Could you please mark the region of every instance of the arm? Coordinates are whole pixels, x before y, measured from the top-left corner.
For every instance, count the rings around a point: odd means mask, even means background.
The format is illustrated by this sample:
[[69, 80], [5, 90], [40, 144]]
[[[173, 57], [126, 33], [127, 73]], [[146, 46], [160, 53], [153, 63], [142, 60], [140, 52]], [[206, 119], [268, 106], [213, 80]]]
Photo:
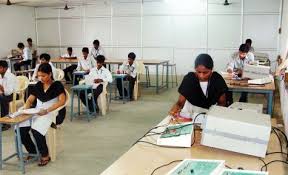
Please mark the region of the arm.
[[225, 93], [223, 94], [222, 94], [218, 100], [218, 104], [216, 105], [220, 106], [224, 106], [225, 108], [226, 104], [226, 97]]
[[169, 114], [175, 117], [176, 117], [177, 113], [180, 112], [180, 111], [183, 107], [185, 103], [186, 99], [184, 96], [180, 95], [177, 102], [173, 105], [169, 112]]
[[76, 70], [79, 71], [81, 70], [81, 63], [79, 59], [78, 61]]
[[35, 100], [37, 98], [33, 95], [30, 95], [26, 101], [25, 106], [24, 104], [24, 109], [29, 109]]
[[64, 105], [65, 105], [66, 97], [64, 92], [62, 93], [58, 96], [58, 99], [57, 103], [54, 104], [48, 108], [40, 111], [38, 114], [41, 116], [41, 115], [45, 115], [49, 113], [50, 112], [51, 112]]

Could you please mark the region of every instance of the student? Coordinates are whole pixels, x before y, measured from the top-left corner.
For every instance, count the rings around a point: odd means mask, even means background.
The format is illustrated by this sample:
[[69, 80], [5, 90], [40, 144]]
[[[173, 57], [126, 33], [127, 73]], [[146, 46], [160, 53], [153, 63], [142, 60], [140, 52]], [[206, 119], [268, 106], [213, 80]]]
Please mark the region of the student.
[[[87, 77], [93, 81], [88, 83], [91, 83], [93, 86], [93, 94], [95, 102], [96, 108], [95, 106], [97, 114], [99, 112], [99, 108], [97, 103], [97, 99], [100, 94], [102, 93], [103, 89], [103, 84], [104, 82], [111, 83], [112, 81], [112, 76], [109, 70], [107, 69], [103, 66], [105, 59], [106, 58], [102, 55], [98, 55], [96, 59], [97, 61], [97, 66], [91, 69], [89, 75], [88, 74], [85, 78], [85, 81], [87, 81], [86, 79]], [[80, 98], [82, 102], [85, 106], [87, 106], [85, 98], [85, 94], [82, 90], [80, 93]], [[88, 107], [89, 111], [93, 111], [93, 102], [91, 97], [88, 101]], [[90, 92], [87, 93], [91, 93], [91, 90]]]
[[31, 51], [32, 57], [32, 68], [35, 68], [37, 60], [37, 46], [32, 43], [32, 39], [30, 38], [27, 39], [28, 46]]
[[[232, 57], [227, 65], [227, 72], [230, 73], [235, 73], [238, 77], [242, 77], [243, 70], [244, 64], [249, 64], [254, 61], [254, 55], [253, 57], [249, 57], [248, 54], [249, 50], [249, 46], [245, 44], [241, 44], [239, 48], [239, 51], [233, 54]], [[240, 97], [239, 102], [247, 102], [247, 92], [242, 92]]]
[[[95, 59], [94, 59], [90, 56], [89, 55], [89, 49], [86, 47], [85, 46], [82, 50], [83, 57], [80, 57], [78, 60], [78, 64], [76, 70], [79, 71], [84, 71], [88, 74], [93, 67], [96, 67], [96, 63]], [[78, 85], [79, 80], [77, 79], [81, 78], [77, 76], [76, 75], [74, 84]]]
[[[0, 60], [0, 76], [1, 74], [0, 81], [0, 101], [1, 117], [8, 115], [9, 111], [9, 103], [12, 101], [13, 97], [13, 92], [17, 90], [18, 84], [18, 82], [16, 76], [9, 71], [8, 70], [8, 63], [4, 60]], [[3, 125], [2, 128], [2, 130], [6, 130], [10, 128], [10, 125]]]
[[250, 39], [246, 39], [245, 44], [249, 46], [249, 52], [255, 53], [253, 52], [255, 51], [253, 46], [252, 45], [252, 40]]
[[[65, 78], [66, 82], [71, 82], [72, 80], [73, 75], [72, 75], [74, 70], [78, 67], [77, 66], [76, 64], [73, 64], [67, 67], [63, 70], [65, 74]], [[72, 47], [68, 47], [67, 49], [67, 53], [62, 56], [61, 57], [61, 58], [68, 59], [77, 59], [77, 57], [73, 52], [73, 51]]]
[[104, 55], [104, 52], [101, 46], [100, 47], [100, 43], [99, 40], [94, 40], [93, 43], [93, 48], [91, 50], [91, 54], [94, 58], [95, 59], [96, 59], [98, 55]]
[[[123, 63], [120, 70], [121, 70], [126, 73], [127, 76], [126, 76], [124, 80], [127, 81], [129, 81], [129, 88], [130, 100], [133, 100], [133, 92], [135, 83], [137, 76], [136, 66], [134, 62], [136, 57], [135, 53], [132, 52], [128, 54], [128, 61]], [[123, 98], [122, 89], [122, 83], [121, 78], [118, 78], [116, 79], [117, 83], [117, 87], [119, 92], [120, 98], [120, 99]], [[127, 96], [127, 90], [128, 89], [124, 88], [124, 96]]]
[[37, 73], [40, 65], [44, 63], [49, 63], [50, 67], [51, 65], [54, 81], [56, 78], [56, 69], [50, 61], [51, 58], [49, 54], [45, 53], [41, 54], [39, 58], [40, 58], [40, 64], [37, 64], [34, 70], [32, 77], [32, 81], [36, 81], [37, 79]]
[[[27, 100], [24, 107], [26, 109], [30, 108], [34, 101], [38, 100], [37, 101], [36, 109], [40, 109], [40, 112], [33, 117], [32, 121], [32, 125], [30, 125], [30, 122], [22, 123], [20, 129], [21, 140], [23, 145], [24, 145], [29, 154], [36, 154], [36, 147], [30, 136], [29, 131], [31, 130], [41, 156], [40, 160], [38, 164], [40, 166], [44, 166], [48, 164], [50, 160], [48, 149], [46, 142], [45, 136], [52, 122], [52, 118], [55, 117], [54, 110], [64, 105], [66, 99], [64, 87], [59, 81], [53, 81], [51, 65], [47, 63], [44, 63], [39, 66], [38, 72], [38, 76], [40, 80], [35, 86]], [[26, 159], [28, 160], [32, 158], [29, 156]]]
[[14, 69], [15, 71], [19, 71], [20, 70], [22, 66], [26, 66], [31, 65], [32, 56], [31, 51], [28, 47], [25, 47], [23, 43], [18, 43], [17, 47], [19, 48], [22, 54], [20, 57], [21, 59], [22, 57], [22, 60], [17, 62], [17, 63], [14, 64]]
[[177, 102], [173, 106], [170, 111], [170, 114], [176, 118], [177, 115], [183, 107], [186, 101], [187, 100], [191, 105], [207, 109], [211, 106], [216, 104], [222, 106], [226, 106], [226, 92], [229, 90], [224, 80], [221, 75], [216, 72], [213, 72], [213, 61], [209, 54], [201, 54], [196, 57], [195, 63], [195, 72], [189, 72], [184, 78], [178, 90], [180, 94]]

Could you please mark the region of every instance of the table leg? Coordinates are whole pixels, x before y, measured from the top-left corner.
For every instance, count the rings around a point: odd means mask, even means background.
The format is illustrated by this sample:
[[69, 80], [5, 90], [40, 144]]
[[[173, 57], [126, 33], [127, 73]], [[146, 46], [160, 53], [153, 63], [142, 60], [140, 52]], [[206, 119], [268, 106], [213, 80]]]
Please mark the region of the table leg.
[[157, 63], [156, 68], [156, 94], [160, 93], [159, 92], [159, 81], [158, 83], [159, 80], [159, 76], [158, 78], [159, 72], [159, 66]]
[[[80, 104], [81, 106], [80, 97], [80, 91], [78, 89], [77, 93], [78, 99], [78, 106], [77, 104], [78, 112], [77, 110], [79, 116], [80, 114]], [[86, 106], [87, 106], [87, 105], [86, 104]]]
[[123, 100], [122, 98], [123, 101], [123, 105], [125, 103], [125, 99], [124, 86], [124, 77], [121, 77], [122, 91]]
[[74, 104], [73, 106], [74, 98], [74, 90], [72, 90], [71, 97], [71, 104], [70, 117], [71, 122], [73, 119], [73, 108]]
[[[96, 107], [94, 95], [93, 90], [93, 88], [91, 88], [92, 97], [93, 109], [93, 113], [95, 116], [95, 118], [97, 114], [96, 113]], [[96, 100], [97, 100], [97, 99], [96, 98]], [[96, 101], [96, 103], [97, 103], [97, 102]]]
[[[89, 116], [90, 114], [89, 115], [89, 110], [88, 97], [87, 89], [85, 89], [85, 93], [86, 107], [86, 113], [88, 122], [90, 122]], [[79, 97], [78, 96], [78, 98], [79, 98]], [[78, 106], [79, 106], [79, 105], [78, 104]]]
[[2, 163], [3, 165], [2, 158], [2, 123], [0, 123], [0, 170], [2, 170]]
[[[168, 73], [169, 75], [169, 70], [168, 61], [166, 64], [166, 86], [168, 90], [169, 86], [169, 81], [168, 83], [169, 79], [169, 77]], [[172, 70], [171, 72], [171, 77], [172, 75]], [[173, 79], [173, 78], [172, 77], [172, 79]], [[173, 87], [173, 84], [172, 85]]]
[[268, 95], [267, 109], [267, 113], [272, 116], [270, 117], [272, 117], [273, 107], [273, 92], [269, 92]]
[[24, 161], [23, 154], [22, 145], [20, 133], [19, 124], [18, 125], [17, 123], [16, 128], [17, 142], [19, 154], [20, 164], [20, 168], [23, 174], [25, 173]]

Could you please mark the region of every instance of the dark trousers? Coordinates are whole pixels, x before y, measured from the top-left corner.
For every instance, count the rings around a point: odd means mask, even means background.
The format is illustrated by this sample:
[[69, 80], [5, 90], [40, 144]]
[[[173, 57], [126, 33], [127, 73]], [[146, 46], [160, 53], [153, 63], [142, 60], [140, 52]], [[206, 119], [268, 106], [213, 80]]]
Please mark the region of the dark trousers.
[[12, 94], [8, 96], [2, 95], [0, 95], [0, 99], [1, 111], [1, 117], [3, 117], [9, 114], [9, 103], [13, 100], [13, 96]]
[[24, 66], [25, 66], [26, 69], [28, 69], [28, 65], [31, 65], [31, 60], [26, 60], [28, 61], [23, 61], [15, 63], [14, 65], [14, 69], [15, 71], [19, 71], [23, 65]]
[[42, 157], [45, 157], [49, 155], [48, 148], [46, 143], [46, 139], [45, 136], [44, 136], [37, 131], [32, 129], [30, 128], [32, 127], [21, 127], [20, 130], [21, 139], [22, 143], [28, 152], [28, 153], [32, 154], [36, 154], [37, 153], [35, 144], [34, 143], [32, 140], [30, 135], [29, 132], [31, 129], [34, 138], [35, 138], [36, 143], [40, 153]]
[[35, 58], [32, 58], [32, 69], [34, 69], [36, 65], [37, 59], [37, 57], [33, 57]]
[[72, 65], [67, 67], [63, 70], [65, 74], [65, 78], [66, 82], [68, 81], [72, 81], [71, 77], [72, 79], [73, 77], [73, 72], [77, 67], [77, 65]]
[[241, 92], [241, 96], [240, 97], [239, 102], [248, 102], [248, 93], [246, 92]]
[[[133, 95], [135, 82], [137, 77], [134, 78], [130, 76], [125, 78], [124, 77], [124, 81], [129, 81], [129, 91], [130, 97], [128, 98], [133, 99]], [[119, 92], [120, 97], [123, 97], [122, 90], [122, 85], [121, 78], [117, 78], [116, 80], [117, 86], [117, 88]], [[127, 90], [128, 89], [124, 88], [124, 96], [127, 96], [128, 92], [127, 94]]]
[[[93, 89], [93, 94], [95, 102], [96, 107], [95, 105], [96, 110], [99, 110], [98, 106], [97, 101], [98, 96], [102, 93], [103, 89], [103, 85], [101, 84], [95, 89]], [[82, 91], [80, 93], [80, 98], [82, 102], [85, 106], [87, 106], [85, 97], [85, 93], [86, 92]], [[94, 99], [90, 98], [92, 99], [88, 99], [88, 107], [89, 111], [93, 111], [93, 102], [92, 100]], [[91, 93], [91, 90], [88, 90], [88, 94]]]

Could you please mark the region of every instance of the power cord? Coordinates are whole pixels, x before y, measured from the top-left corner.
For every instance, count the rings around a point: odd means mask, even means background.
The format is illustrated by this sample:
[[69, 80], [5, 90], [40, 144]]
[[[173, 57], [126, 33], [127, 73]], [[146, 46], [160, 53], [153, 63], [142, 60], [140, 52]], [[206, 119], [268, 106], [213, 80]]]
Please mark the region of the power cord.
[[152, 175], [158, 170], [161, 168], [166, 167], [164, 166], [169, 166], [169, 165], [174, 163], [184, 161], [182, 160], [176, 160], [172, 161], [166, 164], [160, 166], [154, 169], [151, 174]]

